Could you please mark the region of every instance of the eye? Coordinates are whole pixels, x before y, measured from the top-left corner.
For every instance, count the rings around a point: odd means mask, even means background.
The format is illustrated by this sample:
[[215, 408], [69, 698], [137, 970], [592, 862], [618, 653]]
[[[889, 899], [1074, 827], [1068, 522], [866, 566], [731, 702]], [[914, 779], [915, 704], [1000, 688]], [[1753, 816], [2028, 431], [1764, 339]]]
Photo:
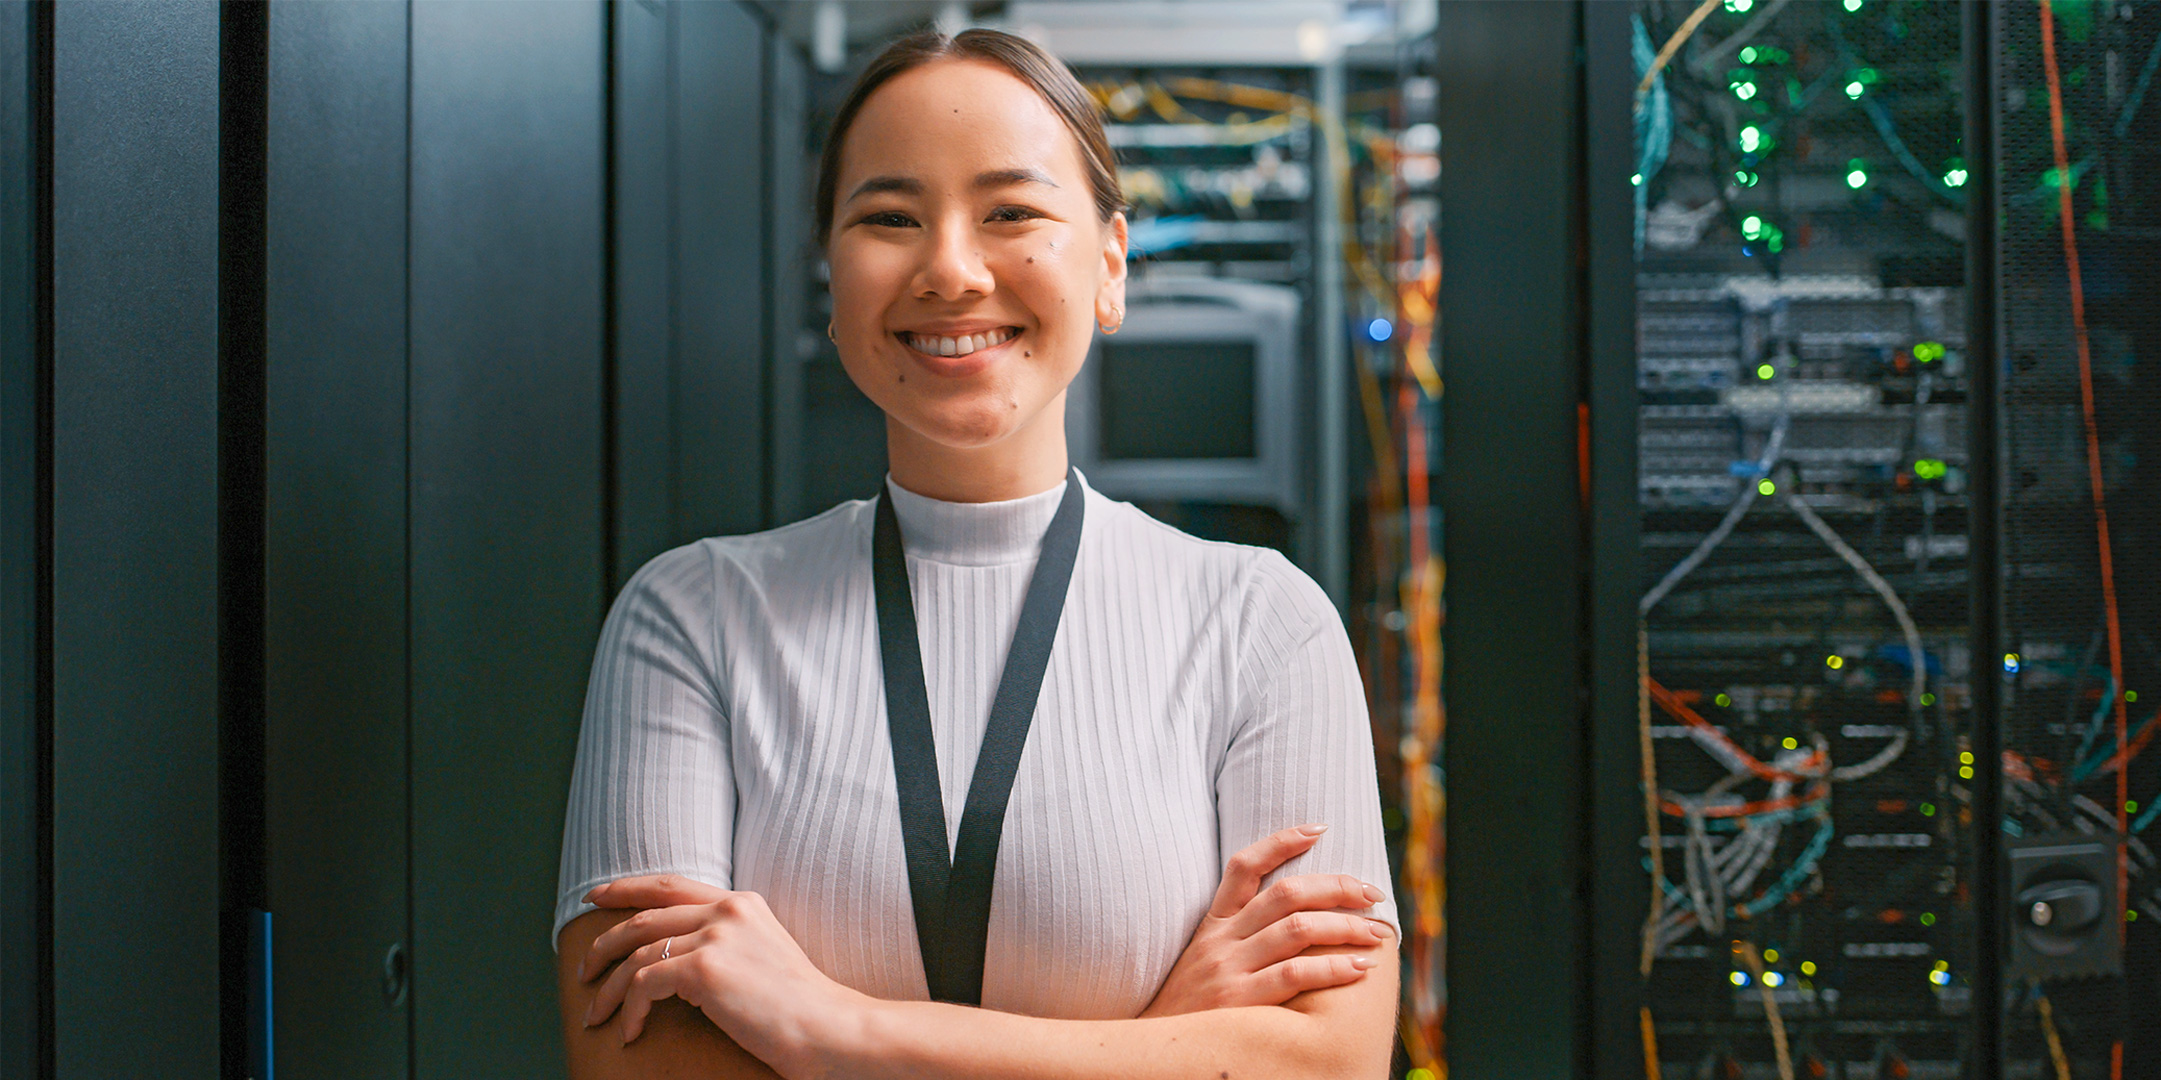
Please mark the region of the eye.
[[881, 211], [868, 214], [857, 221], [861, 224], [890, 228], [904, 228], [914, 226], [916, 223], [906, 215], [895, 211]]
[[1039, 218], [1044, 215], [1026, 207], [1014, 205], [999, 206], [989, 214], [986, 220], [994, 222], [1017, 222]]

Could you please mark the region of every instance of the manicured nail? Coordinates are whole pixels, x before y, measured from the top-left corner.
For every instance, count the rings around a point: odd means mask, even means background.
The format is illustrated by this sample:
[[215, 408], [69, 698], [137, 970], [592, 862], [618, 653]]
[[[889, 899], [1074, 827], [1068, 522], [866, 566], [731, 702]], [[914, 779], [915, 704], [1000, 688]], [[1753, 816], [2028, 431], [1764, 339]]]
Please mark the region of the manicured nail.
[[1394, 930], [1391, 925], [1380, 920], [1368, 920], [1371, 927], [1376, 936], [1385, 939], [1393, 936]]
[[1325, 824], [1310, 824], [1297, 827], [1299, 831], [1308, 836], [1318, 836], [1324, 833], [1330, 827]]
[[1359, 970], [1367, 970], [1374, 966], [1375, 962], [1372, 958], [1361, 956], [1354, 956], [1351, 961], [1354, 967]]
[[1387, 894], [1371, 883], [1364, 885], [1364, 896], [1371, 903], [1381, 903], [1387, 898]]

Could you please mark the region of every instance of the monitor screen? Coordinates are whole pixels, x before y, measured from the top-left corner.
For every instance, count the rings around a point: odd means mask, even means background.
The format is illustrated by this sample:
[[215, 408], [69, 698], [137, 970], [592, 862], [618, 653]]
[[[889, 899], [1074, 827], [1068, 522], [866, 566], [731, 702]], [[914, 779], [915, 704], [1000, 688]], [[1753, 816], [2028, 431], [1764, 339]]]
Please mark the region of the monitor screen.
[[1098, 374], [1100, 455], [1104, 460], [1251, 459], [1259, 456], [1255, 436], [1256, 354], [1251, 340], [1106, 342], [1101, 345]]

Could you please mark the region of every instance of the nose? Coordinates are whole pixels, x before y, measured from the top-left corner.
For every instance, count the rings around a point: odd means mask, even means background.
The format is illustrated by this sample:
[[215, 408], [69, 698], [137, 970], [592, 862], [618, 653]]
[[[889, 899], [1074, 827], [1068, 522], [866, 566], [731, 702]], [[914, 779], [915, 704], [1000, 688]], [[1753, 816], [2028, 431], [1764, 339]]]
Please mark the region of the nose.
[[915, 293], [919, 298], [955, 301], [972, 294], [987, 296], [995, 289], [995, 283], [972, 230], [955, 226], [945, 226], [932, 229], [931, 242], [927, 245], [913, 285]]

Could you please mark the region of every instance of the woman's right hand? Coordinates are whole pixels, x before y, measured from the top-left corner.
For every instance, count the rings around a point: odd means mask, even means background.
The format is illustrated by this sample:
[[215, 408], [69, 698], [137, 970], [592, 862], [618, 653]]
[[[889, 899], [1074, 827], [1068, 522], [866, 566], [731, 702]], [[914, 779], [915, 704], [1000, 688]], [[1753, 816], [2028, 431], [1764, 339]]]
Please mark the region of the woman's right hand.
[[1362, 979], [1373, 961], [1356, 954], [1302, 955], [1312, 947], [1345, 945], [1370, 949], [1394, 938], [1387, 923], [1337, 909], [1365, 909], [1385, 898], [1384, 892], [1349, 875], [1303, 875], [1283, 878], [1262, 891], [1259, 883], [1269, 873], [1313, 846], [1327, 826], [1306, 825], [1279, 831], [1238, 852], [1227, 862], [1217, 896], [1160, 990], [1142, 1016], [1165, 1016], [1227, 1007], [1280, 1004], [1303, 992], [1342, 985]]

